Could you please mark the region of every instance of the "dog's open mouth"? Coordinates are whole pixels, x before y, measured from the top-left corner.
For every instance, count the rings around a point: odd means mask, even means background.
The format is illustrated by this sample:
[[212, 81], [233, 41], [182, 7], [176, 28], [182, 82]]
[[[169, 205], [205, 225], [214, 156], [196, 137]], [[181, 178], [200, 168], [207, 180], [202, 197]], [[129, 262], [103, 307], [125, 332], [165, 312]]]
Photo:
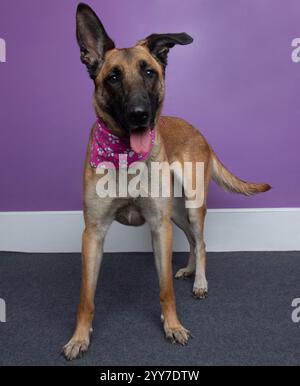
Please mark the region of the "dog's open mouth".
[[140, 154], [148, 153], [151, 149], [151, 129], [149, 128], [142, 128], [140, 129], [136, 129], [131, 131], [130, 134], [130, 145], [133, 151]]

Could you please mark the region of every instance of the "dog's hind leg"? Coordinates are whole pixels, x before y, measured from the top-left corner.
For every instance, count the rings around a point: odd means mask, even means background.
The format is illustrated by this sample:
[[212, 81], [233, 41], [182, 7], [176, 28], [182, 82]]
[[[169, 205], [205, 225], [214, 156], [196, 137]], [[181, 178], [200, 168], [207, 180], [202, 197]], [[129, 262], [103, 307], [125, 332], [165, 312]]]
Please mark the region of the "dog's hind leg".
[[194, 236], [192, 231], [191, 224], [189, 223], [187, 210], [184, 205], [184, 198], [174, 198], [173, 203], [172, 220], [185, 234], [189, 243], [190, 248], [190, 252], [188, 260], [187, 266], [178, 270], [175, 276], [177, 279], [181, 278], [185, 278], [194, 274], [195, 270], [195, 249], [196, 245]]
[[105, 227], [93, 226], [88, 225], [83, 234], [82, 259], [82, 280], [80, 297], [80, 301], [78, 309], [76, 327], [74, 334], [70, 341], [64, 346], [63, 351], [66, 359], [71, 360], [78, 358], [88, 349], [90, 341], [90, 335], [92, 331], [92, 324], [94, 313], [94, 298], [100, 266], [102, 261], [103, 251], [103, 242], [108, 226]]
[[[185, 232], [190, 243], [191, 253], [187, 267], [177, 273], [177, 277], [187, 276], [194, 268], [195, 272], [195, 279], [193, 289], [193, 294], [195, 298], [202, 299], [206, 298], [208, 291], [208, 286], [206, 278], [206, 248], [204, 240], [204, 224], [206, 213], [206, 201], [211, 172], [211, 168], [209, 158], [209, 151], [204, 158], [204, 155], [200, 163], [197, 154], [194, 159], [196, 168], [196, 172], [187, 168], [185, 171], [185, 177], [183, 182], [185, 195], [185, 206], [181, 205], [181, 214], [179, 223]], [[187, 159], [189, 163], [191, 159], [190, 155]], [[193, 263], [193, 256], [195, 260]]]

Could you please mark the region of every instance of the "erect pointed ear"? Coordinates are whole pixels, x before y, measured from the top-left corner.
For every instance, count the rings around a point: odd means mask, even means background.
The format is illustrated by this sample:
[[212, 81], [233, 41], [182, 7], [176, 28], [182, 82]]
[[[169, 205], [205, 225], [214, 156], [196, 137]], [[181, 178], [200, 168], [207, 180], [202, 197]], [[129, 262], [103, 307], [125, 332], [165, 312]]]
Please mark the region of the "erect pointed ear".
[[167, 34], [153, 34], [149, 36], [145, 39], [139, 42], [138, 44], [143, 46], [147, 48], [154, 57], [165, 67], [167, 64], [167, 60], [169, 49], [173, 47], [177, 44], [181, 45], [185, 45], [189, 44], [193, 42], [193, 38], [185, 33], [169, 33]]
[[81, 56], [81, 61], [86, 65], [91, 78], [95, 79], [103, 63], [105, 54], [109, 50], [115, 47], [114, 43], [107, 34], [103, 26], [95, 12], [86, 4], [80, 3], [77, 8], [76, 21], [76, 30], [77, 40], [80, 48]]

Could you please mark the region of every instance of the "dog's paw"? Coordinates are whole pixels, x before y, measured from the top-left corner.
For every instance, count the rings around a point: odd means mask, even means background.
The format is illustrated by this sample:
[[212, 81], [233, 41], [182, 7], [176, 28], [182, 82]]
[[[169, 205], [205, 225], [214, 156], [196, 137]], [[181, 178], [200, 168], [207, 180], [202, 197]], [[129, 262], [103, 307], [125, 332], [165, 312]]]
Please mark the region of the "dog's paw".
[[205, 288], [200, 288], [194, 287], [193, 290], [193, 294], [194, 298], [204, 300], [202, 299], [206, 299], [208, 295], [208, 291], [207, 287]]
[[88, 350], [89, 345], [89, 341], [88, 339], [82, 340], [80, 340], [73, 338], [63, 347], [63, 354], [67, 360], [71, 361], [72, 360], [77, 359], [82, 357], [84, 353]]
[[185, 279], [190, 276], [194, 274], [194, 270], [192, 269], [190, 269], [186, 267], [186, 268], [179, 269], [176, 274], [175, 277], [176, 279], [180, 279], [181, 278]]
[[170, 341], [173, 344], [179, 344], [183, 346], [187, 344], [189, 339], [191, 335], [190, 331], [186, 329], [181, 325], [178, 325], [180, 326], [174, 328], [164, 327], [166, 339]]

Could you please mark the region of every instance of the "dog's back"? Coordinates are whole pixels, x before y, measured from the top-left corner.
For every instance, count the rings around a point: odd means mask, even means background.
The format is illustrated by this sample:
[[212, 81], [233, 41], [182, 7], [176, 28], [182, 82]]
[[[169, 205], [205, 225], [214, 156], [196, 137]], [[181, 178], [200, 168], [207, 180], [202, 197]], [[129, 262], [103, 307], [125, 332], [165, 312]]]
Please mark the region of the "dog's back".
[[163, 138], [166, 151], [170, 162], [176, 161], [185, 162], [203, 162], [205, 167], [206, 173], [210, 175], [216, 183], [226, 190], [248, 196], [267, 191], [272, 187], [268, 184], [254, 183], [247, 182], [240, 179], [231, 173], [221, 162], [215, 154], [211, 147], [201, 133], [194, 127], [183, 119], [172, 117], [162, 116], [159, 120], [158, 125], [160, 133]]

